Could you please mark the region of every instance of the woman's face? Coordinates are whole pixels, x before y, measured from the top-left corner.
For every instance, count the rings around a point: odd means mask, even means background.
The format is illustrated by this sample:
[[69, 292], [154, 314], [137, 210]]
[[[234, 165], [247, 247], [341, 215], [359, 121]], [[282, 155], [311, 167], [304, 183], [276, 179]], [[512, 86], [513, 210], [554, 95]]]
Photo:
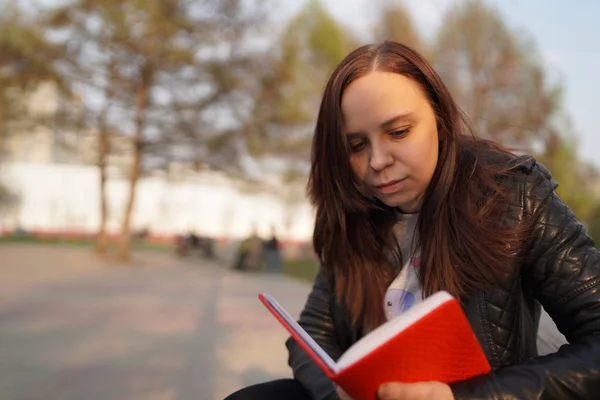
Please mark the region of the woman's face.
[[350, 163], [355, 174], [386, 205], [399, 208], [403, 213], [419, 212], [424, 193], [434, 173], [438, 159], [438, 134], [436, 120], [433, 109], [418, 84], [400, 74], [374, 71], [352, 82], [343, 92], [341, 105], [344, 122], [344, 132], [350, 145], [351, 153]]

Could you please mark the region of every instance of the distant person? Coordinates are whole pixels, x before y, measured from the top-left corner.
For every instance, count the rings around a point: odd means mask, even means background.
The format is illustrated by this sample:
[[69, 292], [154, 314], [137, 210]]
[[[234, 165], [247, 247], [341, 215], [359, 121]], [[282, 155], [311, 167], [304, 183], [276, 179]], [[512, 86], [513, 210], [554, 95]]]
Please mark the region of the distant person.
[[194, 232], [190, 232], [188, 235], [188, 239], [190, 243], [191, 248], [195, 250], [199, 248], [200, 246], [200, 237]]
[[188, 238], [184, 235], [177, 235], [175, 241], [176, 249], [175, 249], [177, 256], [183, 258], [183, 257], [187, 257], [189, 254], [190, 247]]
[[[469, 134], [459, 109], [434, 67], [415, 51], [400, 44], [389, 41], [356, 49], [339, 64], [326, 85], [314, 132], [308, 190], [316, 213], [313, 244], [322, 266], [299, 319], [299, 323], [334, 360], [366, 333], [442, 289], [458, 298], [492, 368], [490, 373], [448, 384], [436, 381], [408, 383], [390, 382], [379, 387], [378, 398], [387, 400], [456, 399], [600, 399], [600, 253], [583, 225], [555, 192], [557, 185], [546, 168], [530, 156], [517, 156], [498, 144]], [[294, 377], [246, 387], [227, 399], [348, 399], [293, 339], [286, 341]], [[541, 305], [569, 342], [550, 354], [541, 355], [537, 346]], [[388, 354], [391, 360], [403, 354]]]
[[253, 270], [258, 270], [262, 268], [264, 263], [264, 255], [261, 238], [260, 238], [255, 230], [247, 240], [248, 254], [245, 261], [246, 265], [246, 269]]
[[281, 272], [282, 268], [282, 260], [281, 253], [279, 247], [279, 242], [277, 238], [274, 230], [273, 229], [272, 237], [264, 243], [264, 247], [265, 267], [267, 272]]
[[204, 237], [202, 242], [202, 246], [203, 256], [208, 259], [211, 259], [215, 258], [215, 240], [209, 237]]
[[248, 255], [248, 249], [246, 245], [246, 240], [242, 240], [237, 250], [236, 256], [234, 262], [233, 268], [237, 270], [243, 270], [244, 268], [246, 256]]
[[263, 264], [263, 250], [262, 241], [254, 229], [250, 236], [243, 240], [240, 244], [238, 255], [235, 265], [235, 269], [242, 270], [258, 270], [262, 268]]

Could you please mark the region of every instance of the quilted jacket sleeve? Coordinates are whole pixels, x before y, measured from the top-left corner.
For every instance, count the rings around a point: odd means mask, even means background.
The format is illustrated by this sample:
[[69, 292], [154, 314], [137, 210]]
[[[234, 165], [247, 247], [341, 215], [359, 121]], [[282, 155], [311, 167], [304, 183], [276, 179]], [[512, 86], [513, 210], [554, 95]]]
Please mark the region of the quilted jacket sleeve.
[[[330, 300], [332, 295], [329, 283], [324, 268], [320, 267], [312, 289], [298, 322], [317, 343], [335, 360], [339, 358], [343, 350], [338, 346], [330, 305]], [[333, 400], [338, 398], [331, 381], [325, 374], [297, 343], [294, 339], [289, 338], [286, 343], [289, 353], [288, 363], [292, 368], [295, 379], [299, 381], [313, 399], [324, 400]]]
[[524, 215], [535, 218], [535, 223], [528, 249], [531, 255], [531, 261], [523, 266], [523, 281], [531, 287], [535, 296], [548, 312], [569, 342], [556, 353], [527, 360], [518, 365], [510, 366], [489, 374], [462, 381], [451, 385], [455, 399], [598, 399], [600, 395], [600, 254], [582, 225], [554, 191], [557, 185], [543, 167], [538, 164], [527, 177], [522, 188], [523, 195]]

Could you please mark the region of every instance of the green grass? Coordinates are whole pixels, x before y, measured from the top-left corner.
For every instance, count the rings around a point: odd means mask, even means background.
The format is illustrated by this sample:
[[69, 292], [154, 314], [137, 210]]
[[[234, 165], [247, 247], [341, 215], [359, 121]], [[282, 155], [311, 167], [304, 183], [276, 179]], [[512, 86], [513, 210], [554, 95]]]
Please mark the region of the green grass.
[[[89, 239], [79, 239], [57, 238], [37, 238], [32, 236], [22, 235], [14, 235], [0, 238], [0, 244], [7, 243], [37, 244], [56, 245], [83, 247], [93, 247], [95, 244], [93, 240]], [[152, 244], [134, 241], [131, 247], [135, 250], [168, 251], [173, 251], [173, 245], [163, 244]], [[109, 243], [109, 250], [114, 250], [116, 247], [115, 243]]]
[[17, 235], [13, 236], [4, 237], [0, 238], [0, 243], [12, 243], [35, 244], [48, 244], [76, 246], [90, 247], [94, 244], [92, 241], [85, 239], [77, 239], [55, 238], [38, 238], [30, 236], [24, 235]]
[[292, 277], [297, 278], [312, 283], [318, 271], [318, 263], [316, 260], [308, 259], [297, 259], [295, 260], [285, 260], [284, 265], [283, 272], [288, 275]]

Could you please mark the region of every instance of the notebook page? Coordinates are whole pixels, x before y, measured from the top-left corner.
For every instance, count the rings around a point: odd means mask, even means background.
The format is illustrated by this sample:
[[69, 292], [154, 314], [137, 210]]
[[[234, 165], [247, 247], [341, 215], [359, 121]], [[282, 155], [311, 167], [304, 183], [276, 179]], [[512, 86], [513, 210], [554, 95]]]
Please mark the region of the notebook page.
[[340, 371], [357, 361], [399, 333], [445, 302], [454, 298], [448, 293], [441, 291], [434, 294], [418, 304], [375, 329], [359, 340], [348, 349], [338, 360], [337, 365]]

